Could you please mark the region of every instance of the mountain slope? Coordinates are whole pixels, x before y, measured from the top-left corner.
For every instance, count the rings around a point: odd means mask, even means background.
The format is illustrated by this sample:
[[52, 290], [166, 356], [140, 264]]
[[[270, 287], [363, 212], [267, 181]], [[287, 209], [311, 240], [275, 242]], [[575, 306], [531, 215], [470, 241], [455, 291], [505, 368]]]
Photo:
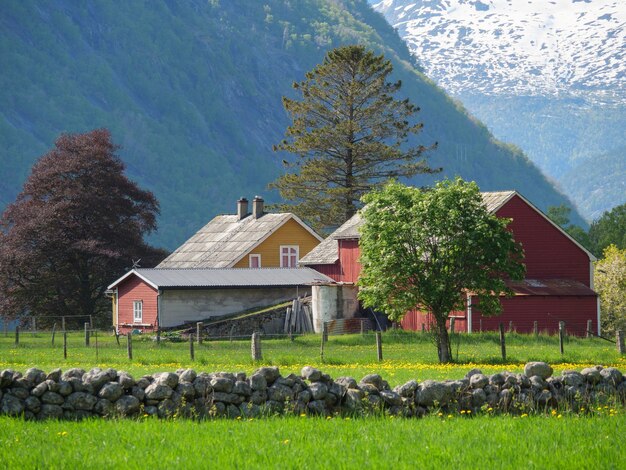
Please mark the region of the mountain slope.
[[[483, 125], [466, 115], [462, 107], [418, 71], [404, 43], [382, 17], [371, 10], [365, 0], [269, 0], [254, 3], [243, 0], [173, 2], [157, 0], [148, 3], [95, 1], [84, 3], [60, 0], [47, 2], [26, 1], [6, 3], [0, 11], [0, 162], [4, 176], [0, 181], [0, 206], [12, 202], [34, 160], [53, 145], [54, 138], [62, 132], [79, 132], [98, 127], [110, 128], [131, 177], [155, 193], [162, 205], [159, 231], [151, 240], [172, 249], [217, 213], [233, 212], [236, 198], [266, 193], [265, 186], [282, 172], [281, 159], [288, 156], [273, 154], [270, 147], [281, 139], [289, 121], [281, 105], [281, 95], [292, 93], [290, 84], [322, 60], [326, 50], [341, 44], [359, 42], [387, 55], [396, 64], [395, 78], [403, 80], [403, 93], [423, 109], [419, 116], [426, 126], [419, 143], [440, 142], [433, 155], [432, 166], [443, 165], [446, 173], [476, 180], [483, 190], [517, 189], [542, 208], [568, 202], [517, 149], [496, 142]], [[426, 177], [412, 180], [419, 185], [431, 181]], [[576, 213], [572, 220], [582, 222]]]
[[[605, 163], [607, 154], [618, 156], [617, 149], [626, 145], [626, 42], [626, 9], [622, 0], [525, 0], [382, 0], [374, 5], [401, 34], [430, 77], [458, 98], [498, 136], [519, 146], [549, 175], [570, 191], [573, 198], [589, 218], [626, 200], [619, 186], [606, 185], [607, 179], [595, 179], [584, 186], [573, 185], [569, 180], [574, 168], [584, 163], [591, 165], [600, 156]], [[589, 190], [604, 194], [589, 205]], [[618, 161], [612, 160], [608, 166], [617, 166]]]

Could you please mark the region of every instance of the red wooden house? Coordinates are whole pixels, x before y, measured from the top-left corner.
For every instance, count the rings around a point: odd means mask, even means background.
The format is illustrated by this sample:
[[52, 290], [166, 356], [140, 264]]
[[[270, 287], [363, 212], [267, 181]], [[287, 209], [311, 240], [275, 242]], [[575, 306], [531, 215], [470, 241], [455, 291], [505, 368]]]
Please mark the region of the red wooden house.
[[[584, 335], [590, 319], [593, 331], [600, 332], [599, 299], [593, 288], [593, 263], [595, 257], [516, 191], [482, 193], [484, 202], [488, 210], [497, 216], [513, 219], [509, 227], [513, 232], [515, 239], [522, 244], [525, 252], [526, 280], [508, 283], [515, 293], [514, 297], [502, 299], [503, 313], [496, 317], [482, 317], [477, 305], [472, 305], [472, 296], [468, 295], [465, 311], [453, 312], [456, 331], [472, 332], [497, 329], [501, 321], [508, 327], [511, 323], [517, 332], [531, 332], [536, 321], [540, 331], [555, 332], [558, 328], [559, 321], [565, 321], [569, 333]], [[358, 228], [362, 222], [358, 213], [302, 259], [301, 264], [311, 267], [339, 282], [356, 283], [360, 272], [358, 243], [359, 237]], [[416, 330], [429, 325], [428, 313], [413, 311], [407, 314], [402, 321], [402, 328]]]

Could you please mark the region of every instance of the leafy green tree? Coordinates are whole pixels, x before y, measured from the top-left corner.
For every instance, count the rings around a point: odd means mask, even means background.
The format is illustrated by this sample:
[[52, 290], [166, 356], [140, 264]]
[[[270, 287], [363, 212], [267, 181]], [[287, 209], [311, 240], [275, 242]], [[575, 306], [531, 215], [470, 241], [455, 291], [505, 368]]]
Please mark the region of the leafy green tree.
[[626, 330], [626, 248], [621, 250], [614, 245], [610, 245], [603, 251], [603, 258], [596, 262], [595, 266], [594, 281], [595, 289], [600, 297], [602, 327], [602, 331], [610, 334], [619, 329]]
[[283, 97], [283, 104], [293, 123], [286, 130], [286, 139], [273, 149], [294, 153], [298, 158], [293, 162], [282, 161], [289, 171], [269, 186], [278, 189], [283, 199], [291, 202], [280, 207], [290, 209], [319, 229], [337, 226], [355, 214], [362, 195], [391, 178], [412, 176], [416, 174], [434, 172], [426, 163], [424, 152], [428, 149], [423, 146], [408, 148], [404, 145], [411, 135], [419, 133], [424, 125], [408, 121], [420, 110], [408, 101], [395, 99], [394, 94], [402, 87], [400, 82], [391, 83], [387, 81], [393, 69], [391, 62], [362, 46], [352, 45], [338, 48], [328, 52], [322, 63], [306, 74], [306, 80], [292, 85], [301, 93], [301, 101]]
[[365, 305], [382, 311], [394, 320], [400, 320], [408, 310], [420, 309], [432, 314], [439, 358], [440, 362], [450, 362], [452, 358], [446, 323], [450, 312], [463, 309], [469, 291], [478, 298], [480, 312], [484, 315], [495, 315], [501, 311], [500, 295], [512, 293], [505, 283], [505, 278], [520, 279], [524, 277], [523, 250], [506, 228], [510, 220], [496, 217], [486, 210], [477, 185], [457, 179], [439, 182], [433, 189], [422, 190], [393, 182], [363, 197], [367, 204], [361, 213], [364, 219], [360, 241], [362, 271], [359, 280], [359, 297]]
[[620, 249], [626, 249], [626, 203], [614, 208], [610, 211], [605, 212], [601, 217], [592, 223], [589, 232], [589, 236], [594, 252], [599, 256], [611, 243]]
[[588, 234], [580, 227], [576, 225], [570, 224], [570, 218], [571, 208], [564, 204], [548, 207], [546, 215], [555, 223], [565, 230], [568, 234], [586, 248], [592, 252], [592, 244]]
[[111, 142], [109, 133], [105, 128], [82, 134], [67, 134], [58, 138], [53, 149], [46, 154], [35, 164], [16, 201], [8, 206], [0, 221], [0, 310], [4, 316], [14, 317], [24, 312], [40, 316], [83, 315], [95, 315], [102, 325], [110, 316], [110, 301], [103, 296], [107, 285], [140, 259], [143, 267], [154, 265], [166, 255], [162, 250], [151, 247], [144, 242], [143, 236], [155, 229], [159, 205], [153, 194], [141, 189], [124, 175], [124, 164], [115, 154], [117, 147]]

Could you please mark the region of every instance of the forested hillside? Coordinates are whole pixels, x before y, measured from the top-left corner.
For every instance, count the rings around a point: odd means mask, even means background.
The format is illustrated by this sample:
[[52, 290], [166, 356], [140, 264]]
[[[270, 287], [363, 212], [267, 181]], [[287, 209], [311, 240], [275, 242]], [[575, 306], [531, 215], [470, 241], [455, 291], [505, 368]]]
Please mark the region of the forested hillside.
[[[483, 190], [516, 189], [542, 208], [568, 202], [518, 149], [496, 142], [483, 125], [465, 114], [464, 110], [418, 71], [403, 41], [379, 14], [372, 11], [365, 0], [221, 0], [126, 2], [53, 0], [46, 2], [15, 0], [2, 3], [0, 22], [0, 210], [15, 198], [34, 160], [52, 146], [61, 132], [80, 132], [99, 127], [110, 128], [131, 177], [156, 194], [162, 207], [159, 229], [151, 241], [172, 249], [216, 214], [233, 212], [236, 198], [264, 194], [268, 200], [277, 199], [265, 188], [282, 170], [281, 159], [290, 157], [272, 153], [271, 146], [280, 140], [289, 121], [281, 105], [281, 95], [292, 93], [291, 85], [321, 60], [328, 49], [346, 43], [362, 43], [387, 56], [396, 65], [395, 78], [403, 81], [402, 92], [423, 109], [419, 118], [426, 125], [418, 143], [440, 142], [430, 164], [445, 167], [444, 175], [457, 175], [476, 180]], [[577, 213], [571, 221], [582, 223]], [[429, 183], [425, 178], [414, 183]]]

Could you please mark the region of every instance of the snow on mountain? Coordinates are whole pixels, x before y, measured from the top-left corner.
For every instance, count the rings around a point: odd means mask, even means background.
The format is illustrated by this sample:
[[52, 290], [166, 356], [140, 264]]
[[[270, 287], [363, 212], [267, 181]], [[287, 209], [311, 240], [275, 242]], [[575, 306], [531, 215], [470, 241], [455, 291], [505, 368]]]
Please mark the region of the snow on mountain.
[[373, 5], [398, 30], [429, 75], [448, 91], [457, 95], [476, 92], [483, 95], [578, 96], [601, 102], [626, 102], [626, 0], [383, 0]]

